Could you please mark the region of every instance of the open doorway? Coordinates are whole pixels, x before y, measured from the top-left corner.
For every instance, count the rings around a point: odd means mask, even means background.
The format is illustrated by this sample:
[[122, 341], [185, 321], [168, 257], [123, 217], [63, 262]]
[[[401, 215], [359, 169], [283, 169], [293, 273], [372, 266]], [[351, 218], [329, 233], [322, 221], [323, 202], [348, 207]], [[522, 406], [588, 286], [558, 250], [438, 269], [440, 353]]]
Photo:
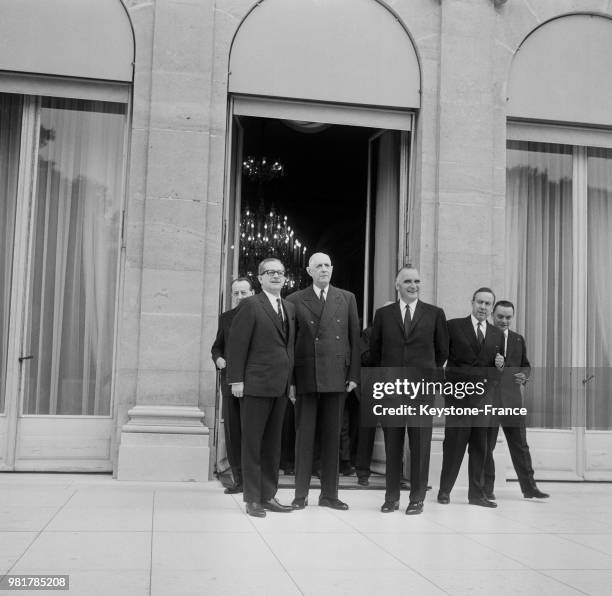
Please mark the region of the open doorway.
[[[359, 305], [363, 303], [363, 294], [368, 163], [368, 139], [372, 131], [365, 128], [249, 117], [241, 118], [244, 133], [241, 205], [242, 219], [247, 210], [260, 220], [274, 212], [291, 227], [290, 245], [295, 248], [286, 257], [286, 267], [291, 271], [294, 284], [286, 289], [288, 293], [307, 286], [311, 279], [302, 273], [310, 255], [316, 252], [324, 252], [330, 255], [334, 264], [333, 284], [355, 293]], [[254, 274], [252, 255], [242, 250], [239, 259], [239, 272], [241, 274]], [[249, 166], [254, 160], [260, 169], [263, 157], [270, 164], [276, 164], [276, 172], [253, 172]], [[249, 241], [241, 236], [241, 244]]]
[[234, 143], [227, 254], [226, 287], [233, 277], [247, 275], [256, 280], [256, 266], [262, 258], [273, 255], [280, 257], [289, 273], [286, 294], [309, 285], [311, 280], [305, 271], [310, 255], [316, 252], [329, 253], [334, 265], [332, 284], [355, 293], [364, 328], [370, 322], [375, 309], [394, 297], [393, 281], [403, 249], [399, 244], [404, 236], [410, 132], [378, 129], [370, 127], [261, 117], [244, 115], [234, 117]]

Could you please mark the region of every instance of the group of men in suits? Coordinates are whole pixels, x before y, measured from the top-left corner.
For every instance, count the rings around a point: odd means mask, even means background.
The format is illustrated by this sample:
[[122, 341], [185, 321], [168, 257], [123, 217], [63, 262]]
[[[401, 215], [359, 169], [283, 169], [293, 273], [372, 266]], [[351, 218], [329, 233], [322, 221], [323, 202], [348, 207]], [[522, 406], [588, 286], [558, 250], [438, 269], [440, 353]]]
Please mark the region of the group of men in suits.
[[[345, 394], [356, 387], [359, 380], [359, 324], [355, 295], [330, 285], [333, 269], [329, 255], [316, 253], [311, 256], [307, 270], [313, 281], [312, 286], [292, 294], [285, 300], [280, 295], [286, 280], [283, 263], [275, 258], [264, 259], [259, 265], [258, 276], [262, 289], [260, 294], [246, 297], [234, 310], [221, 316], [216, 344], [224, 348], [227, 359], [213, 345], [213, 361], [222, 372], [227, 368], [224, 389], [239, 403], [241, 455], [239, 465], [235, 457], [236, 434], [232, 437], [232, 403], [226, 408], [228, 455], [235, 482], [225, 492], [242, 492], [248, 515], [265, 518], [267, 511], [288, 512], [307, 507], [315, 442], [319, 440], [321, 490], [318, 505], [339, 510], [348, 510], [348, 505], [338, 499], [338, 459], [340, 432]], [[276, 500], [281, 445], [281, 435], [287, 397], [294, 403], [296, 431], [296, 483], [295, 498], [289, 507]]]
[[[228, 457], [235, 481], [225, 492], [242, 492], [248, 515], [266, 517], [266, 511], [287, 512], [307, 507], [315, 441], [319, 441], [321, 490], [318, 505], [344, 511], [349, 506], [338, 498], [339, 446], [344, 399], [358, 385], [360, 372], [360, 331], [355, 295], [330, 285], [333, 269], [329, 255], [317, 252], [311, 256], [307, 270], [314, 284], [283, 299], [280, 294], [285, 282], [285, 266], [276, 258], [263, 259], [258, 269], [262, 292], [254, 296], [249, 282], [242, 277], [231, 285], [239, 305], [221, 316], [212, 359], [226, 377], [223, 387]], [[505, 300], [495, 304], [495, 296], [490, 288], [479, 288], [472, 297], [472, 313], [467, 317], [446, 321], [443, 309], [419, 300], [421, 282], [417, 268], [402, 267], [395, 280], [399, 300], [376, 310], [370, 342], [369, 366], [406, 367], [419, 371], [439, 371], [446, 363], [447, 379], [486, 381], [487, 391], [471, 403], [472, 407], [501, 400], [521, 403], [521, 389], [528, 379], [529, 367], [523, 337], [507, 329], [514, 315], [514, 306]], [[502, 419], [489, 420], [487, 424], [457, 415], [447, 416], [438, 502], [447, 505], [468, 446], [469, 503], [485, 507], [495, 507], [493, 451], [501, 421], [524, 497], [547, 498], [535, 485], [523, 419], [508, 424]], [[432, 421], [427, 415], [407, 428], [410, 453], [410, 496], [406, 514], [413, 515], [423, 511], [429, 473]], [[295, 498], [290, 506], [280, 504], [275, 496], [277, 491], [282, 429], [287, 397], [294, 403], [296, 431], [296, 477]], [[406, 424], [384, 427], [386, 461], [386, 490], [382, 513], [398, 510]], [[487, 322], [493, 314], [494, 325]]]
[[[527, 381], [530, 369], [522, 336], [507, 329], [514, 315], [514, 306], [508, 301], [495, 302], [495, 295], [490, 288], [480, 287], [472, 296], [472, 311], [469, 317], [446, 320], [443, 310], [419, 300], [420, 282], [418, 269], [404, 266], [397, 274], [396, 285], [399, 301], [376, 310], [370, 343], [370, 366], [410, 368], [412, 373], [429, 377], [446, 363], [445, 378], [451, 381], [483, 382], [486, 389], [482, 395], [471, 397], [470, 407], [479, 408], [486, 403], [512, 407], [521, 406], [521, 389]], [[447, 505], [467, 448], [469, 453], [468, 470], [469, 483], [468, 500], [470, 504], [486, 507], [497, 507], [493, 489], [495, 477], [493, 453], [501, 421], [523, 494], [527, 498], [545, 498], [549, 496], [537, 489], [527, 443], [524, 417], [508, 420], [454, 414], [446, 417], [443, 457], [438, 502]], [[410, 455], [410, 495], [406, 515], [421, 514], [428, 483], [432, 430], [431, 417], [425, 416], [407, 426]], [[400, 485], [405, 428], [403, 424], [384, 428], [386, 460], [386, 494], [381, 510], [385, 514], [399, 509]], [[493, 313], [494, 325], [487, 322]]]

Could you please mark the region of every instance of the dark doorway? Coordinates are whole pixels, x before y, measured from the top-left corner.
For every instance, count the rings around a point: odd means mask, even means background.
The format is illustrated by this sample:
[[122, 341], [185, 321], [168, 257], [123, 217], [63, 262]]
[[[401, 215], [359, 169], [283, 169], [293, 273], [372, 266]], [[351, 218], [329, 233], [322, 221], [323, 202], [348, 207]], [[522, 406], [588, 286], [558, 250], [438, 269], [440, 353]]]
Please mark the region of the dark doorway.
[[[360, 312], [363, 304], [367, 193], [368, 189], [368, 140], [375, 131], [371, 128], [335, 125], [324, 125], [251, 117], [240, 117], [244, 133], [242, 160], [254, 159], [257, 165], [265, 156], [268, 170], [275, 161], [282, 165], [282, 173], [265, 172], [249, 176], [242, 167], [241, 204], [241, 222], [247, 210], [257, 218], [272, 211], [283, 220], [285, 216], [294, 233], [293, 239], [307, 248], [304, 259], [293, 258], [294, 269], [302, 269], [294, 287], [287, 289], [288, 293], [309, 284], [311, 280], [305, 271], [309, 256], [316, 252], [324, 252], [330, 255], [334, 266], [332, 284], [355, 293]], [[240, 274], [254, 273], [253, 266], [241, 252], [239, 263]]]

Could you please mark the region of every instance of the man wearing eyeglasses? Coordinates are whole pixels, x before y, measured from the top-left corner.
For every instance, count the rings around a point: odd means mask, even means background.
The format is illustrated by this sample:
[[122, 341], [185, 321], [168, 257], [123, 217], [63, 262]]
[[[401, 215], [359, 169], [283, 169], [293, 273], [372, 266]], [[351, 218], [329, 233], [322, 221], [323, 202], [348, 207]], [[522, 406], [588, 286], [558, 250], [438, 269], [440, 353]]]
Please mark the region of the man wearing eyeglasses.
[[228, 367], [227, 378], [233, 395], [241, 400], [243, 498], [246, 505], [246, 513], [254, 517], [266, 517], [266, 511], [281, 512], [291, 512], [293, 507], [281, 505], [275, 497], [277, 491], [282, 427], [294, 360], [295, 310], [291, 304], [281, 298], [281, 291], [285, 283], [285, 268], [277, 258], [266, 258], [259, 264], [259, 277], [262, 289], [261, 293], [243, 300], [239, 306], [230, 330]]
[[295, 497], [292, 504], [297, 510], [306, 507], [311, 477], [315, 436], [320, 437], [321, 489], [318, 505], [339, 510], [347, 510], [349, 506], [338, 498], [339, 453], [340, 433], [345, 395], [357, 386], [360, 372], [359, 322], [355, 296], [350, 292], [336, 288], [330, 284], [333, 269], [329, 255], [315, 252], [310, 258], [307, 271], [313, 280], [313, 286], [289, 295], [288, 300], [296, 308], [296, 342], [295, 391], [296, 453], [295, 480], [296, 484]]
[[227, 384], [226, 373], [228, 344], [231, 325], [239, 304], [243, 299], [253, 295], [252, 283], [247, 277], [239, 277], [231, 282], [232, 309], [224, 312], [219, 316], [217, 335], [211, 349], [211, 355], [216, 367], [220, 372], [220, 386], [222, 397], [222, 407], [224, 422], [224, 429], [227, 457], [233, 475], [233, 484], [225, 489], [226, 494], [242, 493], [241, 443], [240, 400], [232, 396], [231, 389]]

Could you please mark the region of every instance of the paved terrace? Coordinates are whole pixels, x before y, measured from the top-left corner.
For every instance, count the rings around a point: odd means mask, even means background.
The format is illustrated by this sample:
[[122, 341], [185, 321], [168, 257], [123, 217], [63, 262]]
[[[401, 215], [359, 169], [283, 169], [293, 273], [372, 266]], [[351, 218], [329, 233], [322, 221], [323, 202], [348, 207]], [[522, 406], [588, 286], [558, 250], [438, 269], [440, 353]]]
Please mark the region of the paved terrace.
[[[392, 514], [381, 514], [382, 491], [341, 489], [340, 497], [351, 505], [347, 513], [312, 506], [289, 514], [269, 514], [264, 520], [245, 516], [240, 495], [224, 496], [220, 483], [194, 484], [117, 482], [106, 475], [0, 474], [0, 572], [15, 574], [70, 574], [70, 595], [251, 595], [418, 594], [524, 594], [610, 594], [612, 583], [612, 484], [540, 483], [541, 489], [553, 495], [548, 501], [524, 500], [516, 483], [496, 488], [499, 507], [492, 511], [466, 504], [466, 489], [454, 490], [450, 506], [439, 505], [431, 492], [423, 515], [406, 517], [407, 493], [402, 492], [402, 510]], [[280, 501], [289, 504], [293, 492], [285, 487], [278, 494]]]

